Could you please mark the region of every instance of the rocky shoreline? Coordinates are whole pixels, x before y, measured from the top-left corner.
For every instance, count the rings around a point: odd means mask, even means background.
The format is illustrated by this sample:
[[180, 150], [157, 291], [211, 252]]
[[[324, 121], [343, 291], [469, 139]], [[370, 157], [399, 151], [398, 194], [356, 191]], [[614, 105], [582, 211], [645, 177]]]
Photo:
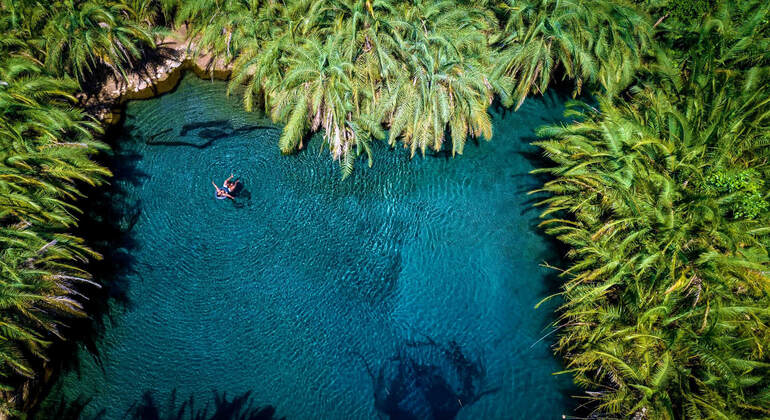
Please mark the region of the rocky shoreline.
[[108, 76], [95, 93], [89, 94], [83, 92], [77, 95], [80, 107], [100, 121], [107, 125], [119, 123], [123, 114], [121, 106], [129, 100], [148, 99], [169, 92], [176, 87], [185, 71], [190, 70], [200, 77], [222, 80], [228, 80], [232, 71], [232, 63], [216, 58], [209, 53], [198, 52], [194, 40], [189, 40], [183, 26], [161, 40], [154, 51], [155, 57], [147, 60], [137, 69], [130, 70], [125, 77]]

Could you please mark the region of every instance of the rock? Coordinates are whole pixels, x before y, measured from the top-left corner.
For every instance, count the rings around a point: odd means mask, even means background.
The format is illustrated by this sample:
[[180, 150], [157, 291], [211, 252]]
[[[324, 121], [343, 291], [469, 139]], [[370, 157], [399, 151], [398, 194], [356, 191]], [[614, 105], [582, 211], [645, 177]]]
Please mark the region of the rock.
[[112, 79], [107, 80], [102, 86], [100, 92], [87, 100], [90, 107], [99, 108], [98, 110], [91, 111], [95, 117], [107, 124], [116, 123], [121, 119], [117, 106], [129, 100], [150, 98], [170, 91], [177, 85], [184, 71], [191, 70], [196, 73], [199, 77], [208, 79], [213, 78], [225, 80], [229, 78], [232, 71], [232, 64], [219, 59], [215, 60], [210, 54], [203, 54], [195, 58], [188, 54], [188, 48], [193, 51], [195, 44], [185, 39], [184, 28], [179, 28], [176, 32], [158, 44], [170, 52], [172, 56], [157, 63], [148, 63], [143, 73], [151, 75], [147, 80], [139, 73], [130, 74], [124, 81]]

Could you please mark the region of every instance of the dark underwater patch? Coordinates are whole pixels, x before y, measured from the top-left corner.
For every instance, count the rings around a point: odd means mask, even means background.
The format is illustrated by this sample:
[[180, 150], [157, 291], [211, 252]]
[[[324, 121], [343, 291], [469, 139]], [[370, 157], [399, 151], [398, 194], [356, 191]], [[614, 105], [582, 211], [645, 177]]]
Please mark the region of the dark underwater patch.
[[475, 402], [485, 395], [496, 392], [498, 388], [488, 388], [486, 381], [486, 372], [480, 359], [473, 359], [466, 354], [457, 342], [451, 340], [446, 346], [429, 339], [425, 342], [406, 342], [399, 350], [397, 354], [381, 365], [376, 375], [370, 371], [374, 384], [374, 403], [377, 410], [391, 419], [407, 420], [454, 419], [462, 408]]

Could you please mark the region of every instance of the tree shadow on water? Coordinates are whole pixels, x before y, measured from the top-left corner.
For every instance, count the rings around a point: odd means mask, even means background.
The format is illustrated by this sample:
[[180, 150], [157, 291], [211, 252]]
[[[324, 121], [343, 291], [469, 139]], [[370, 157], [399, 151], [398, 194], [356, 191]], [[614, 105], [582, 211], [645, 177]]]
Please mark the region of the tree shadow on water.
[[214, 400], [213, 407], [207, 404], [200, 408], [195, 408], [195, 403], [193, 395], [179, 404], [176, 400], [176, 391], [173, 390], [163, 409], [158, 404], [149, 391], [145, 392], [140, 400], [128, 410], [124, 418], [135, 420], [275, 420], [279, 420], [276, 416], [276, 410], [272, 405], [262, 406], [255, 405], [251, 397], [251, 391], [246, 392], [231, 399], [228, 398], [225, 392], [220, 393], [214, 392]]
[[102, 365], [97, 343], [105, 330], [105, 322], [112, 319], [112, 308], [117, 307], [129, 308], [131, 303], [127, 295], [132, 277], [136, 275], [134, 254], [138, 245], [131, 232], [141, 215], [141, 203], [128, 195], [127, 186], [142, 183], [148, 176], [137, 168], [141, 155], [125, 150], [116, 141], [113, 151], [100, 154], [96, 158], [102, 165], [110, 169], [113, 175], [105, 184], [83, 190], [86, 196], [78, 205], [83, 212], [79, 219], [78, 233], [92, 249], [99, 253], [101, 258], [91, 258], [84, 267], [101, 287], [86, 285], [77, 291], [87, 298], [80, 299], [85, 311], [90, 317], [71, 319], [65, 332], [67, 340], [57, 340], [52, 345], [50, 354], [54, 355], [47, 366], [54, 374], [51, 380], [39, 382], [41, 396], [46, 396], [55, 383], [59, 373], [69, 371], [80, 373], [81, 367], [78, 352], [84, 347], [98, 366]]
[[213, 121], [196, 122], [183, 125], [177, 135], [181, 138], [188, 138], [193, 136], [203, 141], [199, 142], [180, 140], [160, 140], [157, 138], [165, 138], [164, 136], [171, 133], [173, 130], [169, 128], [156, 133], [141, 133], [133, 127], [127, 127], [134, 137], [148, 145], [153, 146], [192, 147], [202, 150], [208, 148], [217, 140], [258, 130], [277, 130], [280, 128], [269, 125], [247, 125], [235, 128], [229, 120], [211, 120]]
[[398, 349], [397, 353], [382, 363], [377, 371], [373, 370], [362, 355], [355, 353], [362, 359], [373, 382], [375, 408], [392, 420], [445, 419], [454, 419], [463, 408], [476, 402], [484, 396], [497, 392], [499, 388], [488, 386], [484, 364], [481, 358], [472, 358], [456, 341], [451, 341], [447, 344], [441, 344], [426, 336], [427, 342], [405, 341]]
[[[527, 207], [523, 209], [521, 215], [529, 215], [529, 229], [542, 239], [545, 245], [537, 255], [537, 260], [542, 267], [545, 290], [537, 299], [541, 299], [542, 306], [531, 310], [541, 312], [552, 312], [547, 316], [541, 317], [541, 337], [530, 346], [547, 346], [552, 349], [559, 336], [559, 331], [562, 327], [559, 323], [560, 312], [559, 307], [563, 302], [560, 294], [565, 281], [562, 270], [569, 266], [569, 262], [566, 256], [570, 248], [554, 236], [547, 233], [541, 223], [547, 219], [540, 218], [541, 213], [545, 210], [545, 206], [536, 207], [535, 204], [549, 197], [549, 193], [540, 192], [531, 194], [525, 203]], [[533, 147], [529, 149], [517, 152], [528, 161], [535, 168], [548, 168], [554, 166], [554, 162], [547, 158], [540, 148]], [[547, 173], [526, 174], [532, 179], [534, 186], [527, 191], [518, 191], [522, 193], [527, 193], [540, 188], [555, 177]], [[581, 406], [574, 407], [571, 414], [582, 418], [591, 415]], [[563, 212], [551, 213], [550, 218], [557, 218], [561, 217], [569, 219], [571, 216]], [[521, 139], [529, 144], [542, 139], [534, 135]], [[573, 385], [564, 391], [565, 395], [575, 395], [577, 389]], [[549, 125], [553, 125], [566, 123], [563, 119], [545, 123]], [[563, 361], [558, 354], [554, 354], [554, 359], [563, 366]], [[566, 100], [566, 98], [554, 95], [551, 100]]]
[[[165, 402], [158, 401], [152, 392], [148, 391], [118, 418], [134, 420], [285, 420], [285, 418], [276, 416], [276, 408], [271, 405], [258, 405], [254, 403], [251, 390], [229, 399], [227, 393], [213, 391], [213, 403], [207, 402], [198, 408], [193, 395], [183, 400], [178, 399], [176, 390], [172, 390]], [[114, 412], [109, 414], [105, 407], [95, 414], [87, 416], [82, 415], [92, 399], [79, 398], [74, 401], [62, 401], [57, 404], [51, 405], [45, 410], [32, 415], [30, 419], [89, 420], [104, 420], [116, 417]]]

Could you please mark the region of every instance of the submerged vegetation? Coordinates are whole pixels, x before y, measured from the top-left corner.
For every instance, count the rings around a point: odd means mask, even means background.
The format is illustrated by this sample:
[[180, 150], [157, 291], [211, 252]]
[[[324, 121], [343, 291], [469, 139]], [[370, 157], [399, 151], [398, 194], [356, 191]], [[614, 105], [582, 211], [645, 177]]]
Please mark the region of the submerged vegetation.
[[210, 54], [233, 66], [229, 92], [241, 94], [246, 109], [261, 109], [284, 126], [278, 147], [286, 154], [303, 148], [308, 136], [319, 131], [329, 152], [349, 176], [356, 158], [369, 155], [373, 140], [406, 147], [413, 153], [444, 149], [460, 155], [467, 137], [493, 137], [488, 109], [496, 101], [516, 109], [528, 96], [543, 93], [555, 80], [567, 82], [575, 95], [592, 94], [599, 106], [575, 102], [570, 109], [571, 125], [542, 128], [538, 143], [548, 161], [539, 172], [550, 176], [542, 189], [543, 227], [568, 247], [556, 346], [596, 416], [646, 418], [760, 418], [770, 416], [770, 328], [770, 265], [767, 252], [770, 245], [770, 166], [770, 6], [763, 1], [569, 0], [440, 1], [354, 0], [253, 1], [189, 0], [53, 1], [10, 0], [0, 3], [0, 267], [1, 273], [0, 383], [5, 414], [23, 408], [20, 387], [46, 367], [47, 345], [68, 335], [62, 327], [71, 316], [85, 316], [82, 304], [94, 283], [83, 269], [86, 258], [99, 258], [76, 234], [77, 202], [86, 187], [100, 184], [110, 173], [90, 158], [106, 147], [97, 140], [101, 125], [78, 109], [75, 94], [104, 75], [122, 79], [166, 33], [182, 28], [203, 54]]

